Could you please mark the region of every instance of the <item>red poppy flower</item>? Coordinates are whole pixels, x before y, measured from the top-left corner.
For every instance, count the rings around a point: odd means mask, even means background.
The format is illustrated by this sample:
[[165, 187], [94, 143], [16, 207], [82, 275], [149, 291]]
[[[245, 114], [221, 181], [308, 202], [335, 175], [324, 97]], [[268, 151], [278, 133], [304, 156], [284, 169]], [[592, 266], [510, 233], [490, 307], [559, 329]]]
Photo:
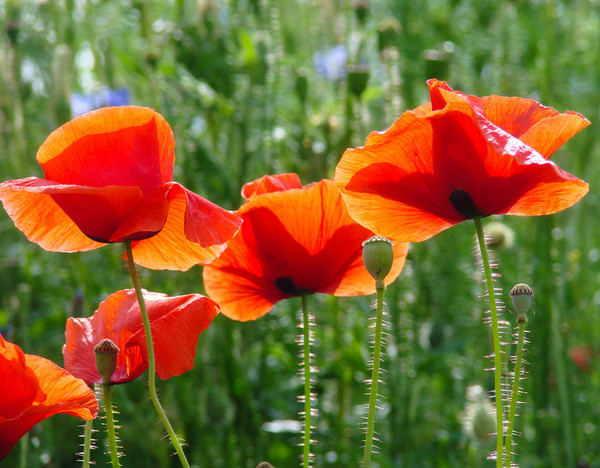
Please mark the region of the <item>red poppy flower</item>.
[[234, 215], [172, 181], [175, 143], [170, 127], [160, 114], [148, 108], [127, 106], [100, 109], [76, 118], [53, 132], [38, 150], [37, 159], [44, 171], [45, 179], [32, 177], [0, 183], [0, 200], [18, 228], [32, 241], [51, 251], [69, 252], [91, 250], [110, 243], [132, 240], [136, 263], [149, 268], [185, 270], [198, 263], [207, 263], [220, 254], [239, 227], [240, 221]]
[[[96, 369], [94, 347], [104, 339], [110, 339], [119, 349], [117, 360], [117, 367], [110, 381], [116, 384], [130, 381], [140, 376], [148, 367], [146, 340], [140, 310], [134, 289], [117, 291], [103, 301], [92, 317], [86, 318], [69, 318], [66, 327], [66, 343], [63, 349], [65, 368], [74, 375], [89, 383], [102, 383], [102, 378]], [[163, 380], [187, 371], [193, 368], [197, 341], [200, 333], [206, 329], [218, 312], [218, 304], [208, 298], [198, 294], [170, 297], [163, 294], [144, 291], [144, 297], [151, 324], [156, 362], [156, 373]]]
[[571, 112], [561, 114], [534, 101], [515, 97], [488, 96], [480, 98], [453, 91], [445, 82], [429, 80], [431, 103], [406, 112], [384, 133], [370, 133], [365, 146], [346, 150], [336, 169], [335, 180], [353, 218], [378, 234], [400, 241], [422, 241], [455, 224], [474, 217], [496, 214], [523, 215], [541, 215], [554, 213], [573, 205], [587, 193], [588, 185], [547, 160], [559, 147], [589, 123], [582, 115]]
[[69, 414], [85, 419], [92, 419], [98, 414], [98, 404], [93, 391], [81, 380], [76, 378], [50, 361], [39, 356], [24, 354], [18, 346], [7, 342], [0, 336], [0, 460], [6, 457], [16, 442], [36, 424], [55, 414]]
[[[235, 213], [243, 219], [242, 227], [220, 257], [204, 268], [204, 282], [208, 294], [219, 302], [222, 313], [233, 319], [245, 321], [255, 319], [267, 313], [279, 300], [308, 293], [317, 292], [341, 296], [375, 293], [375, 282], [362, 264], [362, 243], [374, 234], [351, 219], [338, 191], [331, 180], [325, 180], [302, 188], [296, 174], [286, 174], [278, 176], [268, 176], [246, 185], [242, 192], [248, 201]], [[408, 246], [405, 242], [394, 245], [395, 259], [393, 267], [386, 280], [388, 284], [397, 277], [403, 266]]]

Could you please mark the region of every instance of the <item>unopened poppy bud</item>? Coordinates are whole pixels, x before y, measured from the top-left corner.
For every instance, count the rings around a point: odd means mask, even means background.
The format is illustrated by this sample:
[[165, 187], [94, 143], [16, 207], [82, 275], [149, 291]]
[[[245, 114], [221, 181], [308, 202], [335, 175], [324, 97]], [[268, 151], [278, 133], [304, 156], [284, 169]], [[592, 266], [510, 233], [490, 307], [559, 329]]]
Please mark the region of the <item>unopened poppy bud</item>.
[[117, 365], [117, 357], [120, 349], [109, 339], [102, 339], [94, 348], [96, 364], [96, 368], [101, 376], [104, 383], [110, 383], [112, 375], [116, 369]]
[[368, 67], [363, 65], [348, 65], [348, 82], [350, 91], [358, 98], [359, 98], [365, 90], [368, 82], [370, 73]]
[[394, 260], [394, 254], [391, 240], [378, 236], [374, 236], [364, 242], [363, 243], [363, 262], [367, 270], [377, 283], [382, 282], [390, 271]]
[[516, 285], [511, 289], [510, 294], [512, 301], [514, 310], [517, 315], [518, 322], [522, 320], [526, 321], [526, 314], [532, 304], [533, 291], [527, 284], [521, 283]]

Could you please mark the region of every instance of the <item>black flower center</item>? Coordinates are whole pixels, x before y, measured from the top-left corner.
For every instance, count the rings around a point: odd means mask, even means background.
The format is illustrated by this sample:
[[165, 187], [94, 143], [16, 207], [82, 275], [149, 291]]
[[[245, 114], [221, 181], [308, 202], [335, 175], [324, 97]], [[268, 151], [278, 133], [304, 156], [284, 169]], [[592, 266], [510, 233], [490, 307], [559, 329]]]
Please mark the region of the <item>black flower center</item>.
[[303, 295], [309, 293], [309, 291], [304, 290], [297, 287], [294, 283], [291, 277], [280, 277], [275, 280], [275, 284], [280, 291], [285, 294], [289, 296], [298, 296]]
[[479, 210], [470, 196], [465, 190], [460, 189], [456, 189], [449, 195], [449, 200], [454, 207], [457, 211], [459, 213], [467, 219], [470, 219], [479, 216], [485, 216]]

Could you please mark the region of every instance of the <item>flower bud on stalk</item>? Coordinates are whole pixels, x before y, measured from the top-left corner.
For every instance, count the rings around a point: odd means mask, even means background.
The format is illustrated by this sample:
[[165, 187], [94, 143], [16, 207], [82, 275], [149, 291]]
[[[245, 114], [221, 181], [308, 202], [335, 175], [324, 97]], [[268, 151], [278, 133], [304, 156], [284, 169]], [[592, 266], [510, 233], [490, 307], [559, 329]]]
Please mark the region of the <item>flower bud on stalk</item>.
[[383, 237], [378, 236], [374, 236], [363, 242], [363, 261], [367, 270], [376, 282], [376, 287], [383, 287], [383, 282], [385, 278], [390, 271], [393, 263], [394, 258], [393, 245], [391, 241]]
[[97, 344], [94, 348], [96, 359], [96, 366], [99, 373], [102, 377], [103, 383], [110, 383], [112, 375], [115, 371], [117, 366], [117, 357], [120, 349], [109, 339], [104, 339]]

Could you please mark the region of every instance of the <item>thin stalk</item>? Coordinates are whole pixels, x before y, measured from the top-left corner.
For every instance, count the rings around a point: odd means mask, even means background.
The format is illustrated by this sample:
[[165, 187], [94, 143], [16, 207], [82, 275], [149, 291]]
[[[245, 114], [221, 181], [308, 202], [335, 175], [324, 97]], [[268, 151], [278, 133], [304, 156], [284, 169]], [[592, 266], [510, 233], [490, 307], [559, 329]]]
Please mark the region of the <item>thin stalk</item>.
[[523, 357], [525, 326], [527, 319], [525, 315], [519, 315], [517, 319], [518, 325], [517, 350], [512, 389], [509, 411], [507, 431], [505, 444], [506, 450], [505, 461], [506, 459], [506, 467], [511, 467], [512, 449], [512, 442], [514, 426], [521, 376], [523, 361]]
[[20, 443], [20, 450], [21, 448], [20, 454], [19, 467], [22, 468], [26, 468], [27, 466], [28, 451], [29, 443], [29, 433], [27, 433], [21, 438]]
[[183, 467], [191, 468], [183, 451], [182, 446], [158, 398], [156, 387], [156, 374], [155, 355], [150, 322], [144, 299], [138, 274], [135, 266], [131, 240], [125, 240], [127, 260], [129, 270], [140, 308], [146, 340], [148, 359], [148, 382], [150, 397], [153, 404], [171, 440]]
[[308, 311], [306, 293], [301, 296], [302, 302], [303, 332], [303, 341], [302, 339], [303, 351], [304, 391], [304, 428], [303, 451], [303, 467], [309, 467], [311, 458], [310, 448], [311, 438], [311, 418], [312, 414], [311, 403], [311, 370], [310, 347], [310, 317]]
[[93, 420], [86, 420], [84, 426], [84, 438], [82, 458], [82, 468], [89, 468], [90, 466], [91, 455], [92, 433]]
[[120, 468], [118, 449], [116, 438], [112, 404], [112, 388], [110, 382], [102, 383], [102, 388], [104, 405], [106, 420], [107, 433], [111, 458], [112, 468]]
[[496, 408], [496, 468], [503, 468], [503, 413], [502, 390], [502, 359], [498, 321], [498, 317], [493, 280], [487, 248], [481, 221], [480, 217], [475, 217], [474, 219], [486, 280], [490, 308], [494, 361], [494, 388]]
[[363, 468], [370, 468], [373, 444], [373, 440], [377, 399], [381, 356], [383, 321], [383, 301], [385, 289], [385, 285], [383, 281], [377, 281], [376, 286], [377, 295], [375, 331], [373, 357], [373, 364], [371, 380], [369, 403], [363, 460]]

